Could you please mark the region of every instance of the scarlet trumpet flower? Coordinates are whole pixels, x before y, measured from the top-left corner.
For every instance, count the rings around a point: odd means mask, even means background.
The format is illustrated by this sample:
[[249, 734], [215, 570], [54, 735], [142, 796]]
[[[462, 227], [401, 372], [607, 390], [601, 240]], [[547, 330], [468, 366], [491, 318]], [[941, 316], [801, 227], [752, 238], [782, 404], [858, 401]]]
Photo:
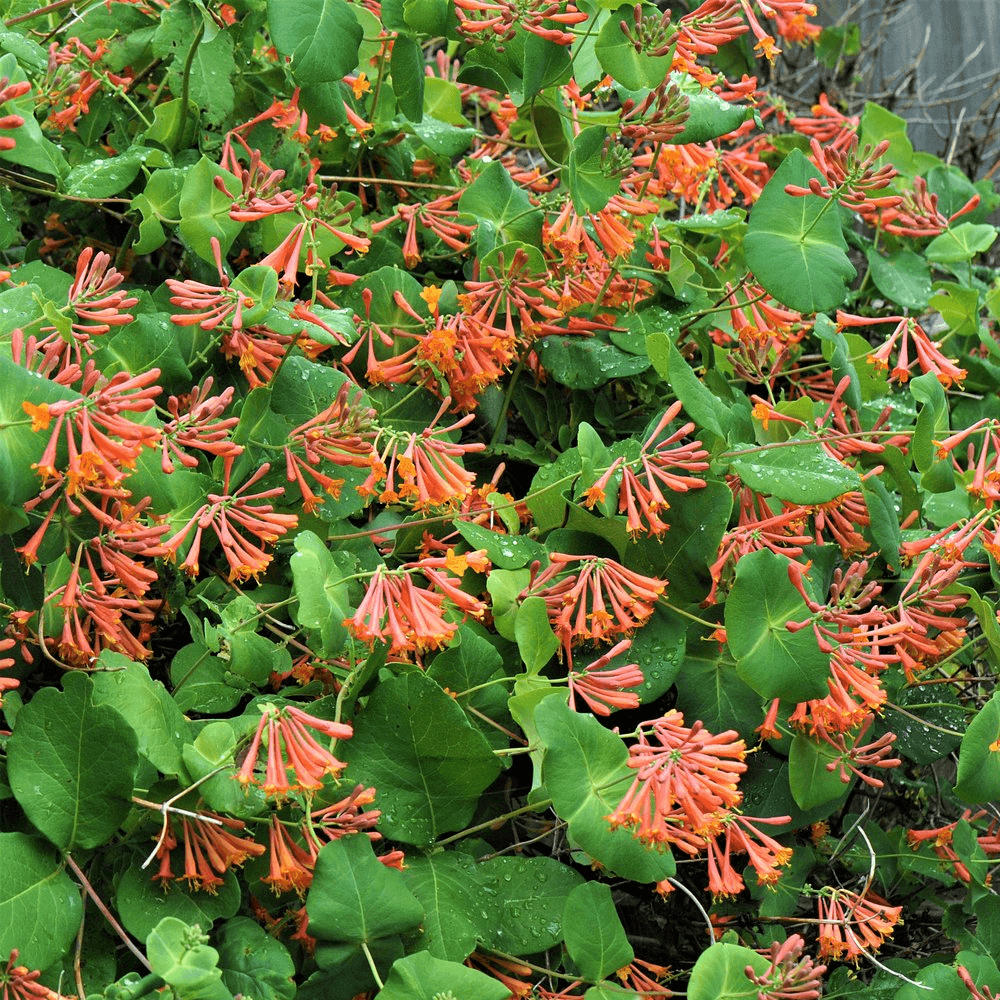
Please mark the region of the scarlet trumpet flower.
[[[545, 600], [550, 622], [565, 651], [585, 641], [609, 642], [615, 637], [629, 634], [647, 621], [654, 611], [656, 603], [668, 582], [644, 576], [611, 559], [549, 553], [550, 566], [540, 572], [538, 562], [532, 568], [532, 580], [520, 597], [537, 596]], [[579, 565], [577, 569], [571, 569], [574, 563]]]
[[699, 838], [718, 832], [722, 825], [721, 810], [733, 809], [740, 802], [739, 779], [746, 769], [744, 744], [734, 730], [715, 735], [706, 730], [700, 720], [686, 728], [682, 713], [672, 710], [662, 717], [644, 725], [652, 727], [649, 733], [640, 728], [638, 742], [630, 747], [628, 765], [638, 772], [625, 796], [608, 819], [613, 827], [633, 826], [635, 836], [646, 843], [675, 842], [685, 829]]
[[[351, 738], [353, 731], [350, 726], [312, 716], [292, 705], [278, 706], [268, 703], [261, 706], [262, 716], [243, 763], [235, 778], [245, 786], [251, 783], [260, 784], [265, 794], [271, 797], [282, 798], [299, 791], [311, 792], [321, 789], [325, 775], [337, 776], [345, 765], [334, 757], [330, 750], [321, 746], [308, 730], [313, 729], [334, 740]], [[262, 784], [255, 775], [258, 752], [266, 729], [267, 756], [264, 780]], [[292, 773], [292, 781], [288, 781], [288, 772]]]

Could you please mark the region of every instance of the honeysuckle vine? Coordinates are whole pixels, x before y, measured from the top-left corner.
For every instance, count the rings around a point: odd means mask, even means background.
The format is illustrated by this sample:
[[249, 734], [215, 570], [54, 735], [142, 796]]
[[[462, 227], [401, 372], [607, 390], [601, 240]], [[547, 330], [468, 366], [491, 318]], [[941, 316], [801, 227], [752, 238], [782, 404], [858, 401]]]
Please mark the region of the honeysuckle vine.
[[992, 267], [994, 189], [910, 145], [903, 121], [883, 108], [781, 94], [780, 52], [825, 39], [813, 5], [802, 0], [676, 0], [665, 5], [559, 0], [110, 0], [80, 4], [0, 2], [0, 503], [0, 984], [5, 998], [354, 1000], [654, 997], [991, 996], [1000, 989], [992, 867], [1000, 856], [998, 557], [1000, 553], [1000, 283]]

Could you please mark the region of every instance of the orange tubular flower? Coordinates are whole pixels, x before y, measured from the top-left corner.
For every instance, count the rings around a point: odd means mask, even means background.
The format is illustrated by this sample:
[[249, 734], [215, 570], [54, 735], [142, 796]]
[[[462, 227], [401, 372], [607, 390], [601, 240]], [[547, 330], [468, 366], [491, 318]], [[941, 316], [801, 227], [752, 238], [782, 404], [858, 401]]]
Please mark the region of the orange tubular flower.
[[[520, 597], [539, 596], [545, 600], [553, 629], [566, 651], [585, 641], [610, 642], [617, 636], [628, 635], [647, 621], [654, 611], [656, 602], [667, 586], [667, 582], [643, 576], [610, 559], [549, 553], [550, 565], [539, 574], [537, 562], [533, 567], [533, 579]], [[562, 576], [574, 562], [580, 564], [578, 570]]]
[[638, 772], [628, 792], [608, 819], [613, 827], [624, 826], [634, 827], [635, 836], [646, 843], [674, 842], [684, 832], [674, 826], [681, 824], [699, 839], [720, 831], [723, 821], [721, 811], [734, 808], [740, 803], [739, 778], [745, 771], [745, 745], [734, 730], [715, 735], [706, 730], [699, 719], [691, 728], [685, 727], [682, 713], [672, 710], [662, 717], [644, 725], [653, 727], [648, 734], [640, 728], [639, 742], [630, 747], [629, 766]]
[[[950, 387], [954, 382], [960, 384], [968, 373], [941, 353], [939, 342], [933, 341], [917, 321], [911, 317], [898, 316], [882, 317], [862, 317], [837, 310], [837, 327], [862, 327], [890, 323], [897, 324], [891, 336], [877, 349], [869, 355], [869, 361], [882, 371], [888, 370], [891, 355], [898, 341], [900, 346], [896, 362], [889, 375], [889, 379], [904, 383], [908, 381], [914, 362], [918, 363], [922, 373], [933, 372], [944, 387]], [[917, 358], [909, 359], [909, 346], [912, 342]]]
[[787, 998], [791, 1000], [818, 1000], [822, 994], [822, 977], [828, 967], [824, 965], [815, 965], [811, 957], [803, 956], [805, 941], [799, 934], [792, 934], [783, 943], [775, 942], [763, 954], [771, 959], [771, 966], [760, 975], [755, 974], [752, 966], [747, 966], [743, 972], [754, 985], [759, 987], [758, 998]]
[[307, 819], [301, 826], [307, 842], [318, 851], [323, 839], [333, 841], [357, 832], [363, 832], [373, 841], [381, 839], [381, 834], [373, 829], [381, 815], [381, 811], [377, 809], [363, 811], [363, 807], [371, 804], [375, 798], [375, 789], [358, 784], [348, 796], [324, 808], [310, 812]]
[[[0, 674], [0, 707], [2, 707], [3, 701], [3, 692], [15, 689], [20, 685], [20, 680], [15, 678], [5, 677]], [[0, 653], [6, 652], [15, 646], [16, 640], [9, 637], [0, 639]], [[4, 657], [0, 659], [0, 671], [4, 671], [15, 665], [14, 658]]]
[[[334, 757], [330, 750], [321, 746], [306, 728], [313, 729], [334, 740], [350, 738], [353, 733], [351, 726], [314, 717], [291, 705], [281, 707], [268, 703], [262, 707], [262, 716], [242, 766], [235, 778], [245, 786], [251, 783], [261, 784], [255, 775], [258, 752], [265, 727], [267, 731], [267, 761], [262, 789], [268, 797], [283, 798], [297, 791], [312, 792], [322, 788], [324, 775], [337, 776], [345, 765]], [[287, 779], [289, 770], [292, 775], [292, 782]]]
[[371, 474], [358, 489], [363, 496], [375, 495], [377, 485], [384, 480], [385, 486], [378, 495], [382, 503], [395, 503], [411, 500], [416, 510], [455, 505], [464, 501], [471, 491], [476, 475], [467, 471], [455, 460], [467, 453], [484, 450], [486, 445], [482, 443], [452, 443], [447, 435], [465, 426], [475, 418], [469, 413], [445, 429], [434, 426], [451, 404], [451, 397], [446, 397], [432, 423], [420, 433], [398, 433], [382, 429], [375, 438], [385, 437], [387, 443], [371, 461]]
[[878, 950], [901, 920], [902, 906], [892, 907], [884, 900], [869, 890], [862, 896], [848, 890], [838, 889], [825, 889], [818, 900], [820, 956], [855, 961], [861, 956]]
[[12, 949], [5, 967], [0, 972], [0, 999], [5, 1000], [75, 1000], [46, 987], [37, 981], [41, 975], [41, 971], [29, 971], [26, 966], [16, 964], [19, 954], [19, 949]]
[[[241, 837], [230, 831], [245, 830], [245, 822], [211, 813], [200, 813], [192, 819], [185, 815], [181, 818], [184, 847], [184, 872], [176, 880], [186, 880], [191, 888], [214, 893], [223, 882], [222, 875], [233, 866], [243, 865], [249, 858], [263, 855], [265, 847], [246, 837]], [[155, 856], [160, 859], [160, 867], [155, 879], [165, 880], [174, 878], [170, 868], [170, 851], [178, 845], [168, 814], [166, 820], [167, 826]]]
[[[266, 462], [235, 493], [222, 495], [208, 494], [209, 503], [199, 508], [185, 526], [163, 544], [174, 557], [194, 527], [195, 535], [186, 557], [179, 567], [192, 576], [198, 574], [201, 543], [204, 531], [210, 527], [218, 538], [230, 567], [229, 579], [243, 581], [256, 577], [268, 568], [273, 557], [236, 530], [238, 529], [256, 537], [261, 543], [272, 543], [298, 524], [296, 515], [278, 513], [267, 503], [251, 503], [281, 495], [285, 490], [280, 487], [252, 494], [245, 492], [268, 473], [270, 465]], [[227, 469], [223, 488], [229, 488]]]
[[312, 882], [315, 858], [294, 841], [275, 813], [271, 821], [269, 841], [269, 874], [261, 880], [270, 885], [275, 894], [294, 891], [301, 897]]
[[161, 467], [167, 475], [175, 470], [171, 454], [186, 468], [196, 468], [199, 461], [182, 448], [193, 448], [224, 459], [229, 467], [234, 459], [244, 451], [243, 446], [231, 442], [229, 434], [239, 423], [238, 415], [218, 420], [231, 403], [235, 391], [231, 385], [215, 396], [210, 395], [214, 382], [213, 376], [209, 376], [202, 385], [194, 387], [190, 393], [181, 398], [169, 396], [167, 407], [174, 418], [163, 425], [162, 438]]
[[512, 40], [518, 27], [547, 40], [563, 45], [571, 45], [577, 37], [571, 32], [550, 26], [548, 22], [569, 27], [587, 20], [588, 15], [582, 11], [578, 11], [571, 1], [564, 5], [558, 0], [454, 0], [460, 21], [459, 29], [468, 36], [473, 37], [481, 32], [491, 31], [500, 40]]
[[698, 477], [681, 475], [671, 470], [702, 471], [709, 469], [708, 456], [700, 441], [678, 446], [679, 441], [693, 430], [695, 425], [690, 421], [655, 445], [656, 439], [682, 409], [679, 400], [669, 407], [643, 445], [638, 461], [641, 466], [641, 474], [635, 473], [624, 458], [616, 460], [598, 480], [585, 491], [585, 504], [590, 507], [605, 499], [605, 489], [616, 471], [621, 470], [621, 481], [618, 498], [618, 511], [628, 515], [628, 532], [634, 536], [645, 528], [647, 535], [662, 535], [670, 525], [661, 519], [660, 513], [671, 508], [660, 486], [675, 492], [685, 492], [693, 488], [705, 488], [705, 480]]
[[[395, 571], [380, 567], [370, 580], [365, 596], [353, 617], [345, 619], [343, 623], [354, 636], [364, 642], [390, 641], [390, 654], [436, 649], [448, 643], [457, 631], [457, 622], [445, 620], [444, 613], [446, 600], [460, 611], [477, 617], [486, 611], [486, 605], [460, 590], [452, 579], [440, 571], [446, 568], [463, 572], [474, 553], [463, 557], [447, 556], [430, 558], [409, 564]], [[425, 575], [434, 589], [419, 588], [413, 582], [411, 573], [415, 571]]]
[[623, 665], [611, 670], [605, 669], [615, 657], [629, 649], [631, 645], [631, 639], [624, 639], [598, 659], [580, 671], [570, 670], [568, 679], [570, 696], [569, 704], [575, 711], [575, 694], [579, 695], [596, 715], [609, 716], [612, 710], [627, 708], [636, 708], [640, 705], [639, 697], [635, 692], [622, 690], [642, 685], [645, 676], [636, 664]]

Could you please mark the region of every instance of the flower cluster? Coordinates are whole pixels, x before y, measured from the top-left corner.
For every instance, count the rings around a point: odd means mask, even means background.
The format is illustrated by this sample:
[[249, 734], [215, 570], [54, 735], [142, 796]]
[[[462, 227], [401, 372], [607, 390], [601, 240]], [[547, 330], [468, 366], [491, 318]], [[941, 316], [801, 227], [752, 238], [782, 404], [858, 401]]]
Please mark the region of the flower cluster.
[[[312, 729], [333, 740], [349, 739], [353, 734], [352, 726], [315, 717], [292, 705], [278, 706], [270, 702], [261, 706], [262, 715], [236, 779], [243, 785], [258, 784], [267, 796], [282, 799], [296, 792], [313, 793], [322, 788], [325, 775], [336, 777], [345, 765], [334, 757], [330, 750], [320, 745], [308, 730]], [[256, 774], [257, 759], [262, 741], [266, 743], [267, 756], [263, 781]]]

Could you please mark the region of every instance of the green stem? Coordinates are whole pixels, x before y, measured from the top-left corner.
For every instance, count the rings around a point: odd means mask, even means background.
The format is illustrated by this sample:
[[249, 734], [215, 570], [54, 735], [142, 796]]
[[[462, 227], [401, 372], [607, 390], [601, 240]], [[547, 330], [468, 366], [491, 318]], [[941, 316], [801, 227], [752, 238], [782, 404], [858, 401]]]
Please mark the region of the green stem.
[[511, 376], [505, 391], [499, 416], [489, 443], [489, 449], [495, 447], [498, 442], [501, 430], [505, 423], [507, 413], [509, 409], [513, 392], [519, 377], [524, 367], [523, 357], [519, 357], [517, 364]]
[[722, 623], [718, 622], [711, 622], [671, 604], [667, 601], [661, 599], [659, 603], [671, 611], [705, 627], [714, 630], [720, 627]]
[[186, 118], [190, 89], [190, 76], [196, 51], [204, 35], [206, 23], [202, 20], [192, 42], [186, 58], [182, 73], [182, 84], [180, 96], [181, 114]]
[[361, 946], [366, 958], [375, 981], [380, 991], [384, 988], [384, 983], [379, 974], [374, 959], [366, 941], [362, 941]]
[[508, 820], [528, 812], [538, 812], [552, 805], [553, 801], [550, 797], [536, 803], [530, 804], [502, 815], [491, 820], [466, 829], [450, 836], [439, 840], [435, 842], [435, 847], [442, 847], [475, 833], [490, 829], [494, 829]]

